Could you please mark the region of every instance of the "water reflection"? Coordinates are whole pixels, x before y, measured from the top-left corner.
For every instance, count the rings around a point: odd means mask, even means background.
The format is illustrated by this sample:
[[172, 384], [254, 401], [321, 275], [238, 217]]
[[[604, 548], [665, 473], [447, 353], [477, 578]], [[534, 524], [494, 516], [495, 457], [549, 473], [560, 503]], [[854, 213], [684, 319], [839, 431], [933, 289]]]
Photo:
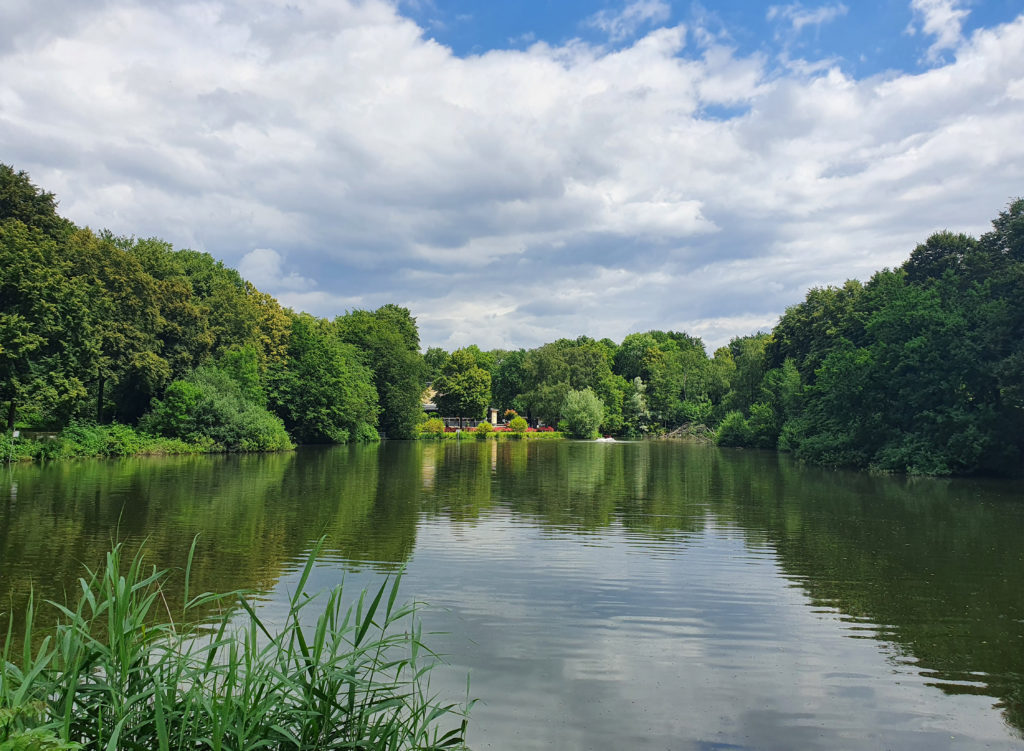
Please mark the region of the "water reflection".
[[[358, 580], [407, 565], [407, 589], [448, 611], [434, 625], [450, 633], [453, 661], [474, 671], [475, 693], [484, 697], [478, 743], [514, 748], [655, 746], [688, 747], [962, 747], [964, 739], [1011, 747], [1024, 724], [1024, 555], [1019, 544], [1024, 512], [1019, 485], [993, 482], [913, 480], [803, 468], [769, 452], [733, 452], [676, 444], [396, 442], [380, 446], [306, 450], [282, 455], [177, 458], [75, 463], [7, 469], [0, 501], [0, 586], [18, 613], [32, 585], [39, 596], [58, 599], [73, 588], [82, 562], [96, 566], [112, 539], [149, 540], [150, 560], [159, 567], [181, 566], [194, 535], [200, 534], [196, 588], [281, 590], [314, 540], [326, 535], [327, 565], [317, 570], [326, 585], [340, 568]], [[996, 701], [1013, 732], [991, 726], [989, 708]], [[935, 706], [931, 691], [953, 703]]]

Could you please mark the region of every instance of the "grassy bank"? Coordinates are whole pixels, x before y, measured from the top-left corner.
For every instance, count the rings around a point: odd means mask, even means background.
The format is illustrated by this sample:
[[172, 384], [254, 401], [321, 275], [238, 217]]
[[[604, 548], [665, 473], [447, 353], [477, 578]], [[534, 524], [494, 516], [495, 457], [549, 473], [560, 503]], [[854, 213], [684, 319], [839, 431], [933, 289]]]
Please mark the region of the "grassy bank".
[[316, 599], [303, 591], [314, 560], [307, 561], [280, 631], [264, 624], [242, 593], [189, 593], [192, 553], [184, 569], [184, 611], [172, 615], [162, 594], [169, 574], [145, 568], [141, 553], [127, 562], [119, 545], [107, 555], [105, 566], [82, 580], [78, 603], [59, 607], [61, 622], [53, 634], [34, 634], [31, 603], [23, 637], [15, 641], [9, 628], [0, 661], [0, 749], [273, 749], [301, 751], [332, 748], [385, 750], [462, 748], [468, 708], [439, 703], [429, 693], [428, 676], [437, 659], [422, 643], [414, 607], [396, 605], [398, 580], [386, 581], [375, 593], [361, 593], [354, 604], [343, 606], [341, 587], [320, 598], [322, 608], [313, 626], [303, 626]]
[[[210, 439], [191, 441], [152, 435], [125, 425], [115, 423], [106, 425], [72, 424], [54, 436], [39, 438], [24, 437], [12, 438], [11, 433], [0, 433], [0, 463], [59, 459], [143, 456], [210, 453], [220, 453], [232, 450]], [[254, 445], [252, 450], [264, 450]]]

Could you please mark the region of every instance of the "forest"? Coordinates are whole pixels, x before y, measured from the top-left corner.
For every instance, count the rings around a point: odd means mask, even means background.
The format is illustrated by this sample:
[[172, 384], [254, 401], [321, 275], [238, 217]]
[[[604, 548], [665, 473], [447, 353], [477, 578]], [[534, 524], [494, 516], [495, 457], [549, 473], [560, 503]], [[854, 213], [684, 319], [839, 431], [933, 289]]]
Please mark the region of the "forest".
[[417, 321], [405, 307], [354, 310], [330, 320], [288, 310], [207, 253], [180, 249], [158, 239], [137, 239], [78, 227], [58, 215], [55, 197], [32, 184], [27, 174], [0, 164], [0, 397], [7, 449], [13, 457], [10, 432], [17, 427], [60, 431], [65, 438], [39, 454], [204, 450], [277, 450], [301, 443], [361, 441], [417, 437], [425, 417], [421, 407], [428, 385], [441, 414], [482, 420], [488, 406], [580, 436], [711, 435], [719, 445], [778, 449], [810, 463], [920, 474], [1019, 474], [1024, 456], [1024, 199], [1012, 200], [980, 238], [942, 230], [912, 250], [902, 267], [878, 271], [867, 281], [813, 289], [769, 331], [736, 338], [709, 356], [701, 339], [674, 330], [631, 333], [618, 343], [606, 338], [560, 339], [532, 349], [429, 348], [421, 355]]

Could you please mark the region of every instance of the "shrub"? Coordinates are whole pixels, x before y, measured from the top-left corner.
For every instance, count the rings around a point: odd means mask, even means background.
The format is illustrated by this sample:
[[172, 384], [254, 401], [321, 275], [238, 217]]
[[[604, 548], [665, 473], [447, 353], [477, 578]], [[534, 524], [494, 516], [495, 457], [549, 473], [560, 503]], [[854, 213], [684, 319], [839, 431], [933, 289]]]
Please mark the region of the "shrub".
[[512, 432], [519, 434], [526, 434], [528, 427], [528, 423], [523, 417], [517, 416], [509, 422], [509, 427]]
[[280, 419], [259, 405], [246, 398], [240, 386], [224, 371], [205, 366], [198, 369], [186, 379], [173, 382], [166, 391], [163, 399], [155, 401], [151, 412], [140, 421], [140, 428], [153, 433], [194, 443], [208, 439], [228, 450], [252, 451], [285, 450], [294, 447]]
[[741, 411], [731, 411], [725, 415], [716, 432], [716, 444], [723, 446], [743, 447], [752, 445], [753, 434], [747, 421]]
[[487, 421], [482, 421], [477, 426], [474, 432], [477, 439], [484, 440], [488, 438], [494, 431], [493, 425]]
[[518, 417], [518, 413], [513, 409], [506, 409], [503, 415], [503, 419], [506, 424], [510, 424], [514, 419]]
[[446, 429], [443, 419], [437, 417], [429, 419], [420, 426], [420, 431], [423, 436], [439, 438], [444, 436]]
[[148, 442], [152, 439], [128, 426], [116, 423], [105, 425], [94, 425], [82, 423], [72, 423], [63, 430], [56, 440], [43, 443], [39, 445], [39, 454], [41, 458], [98, 457], [132, 456], [141, 453]]
[[34, 455], [38, 452], [39, 444], [22, 438], [13, 438], [11, 433], [4, 431], [0, 431], [0, 463], [4, 463], [31, 460]]

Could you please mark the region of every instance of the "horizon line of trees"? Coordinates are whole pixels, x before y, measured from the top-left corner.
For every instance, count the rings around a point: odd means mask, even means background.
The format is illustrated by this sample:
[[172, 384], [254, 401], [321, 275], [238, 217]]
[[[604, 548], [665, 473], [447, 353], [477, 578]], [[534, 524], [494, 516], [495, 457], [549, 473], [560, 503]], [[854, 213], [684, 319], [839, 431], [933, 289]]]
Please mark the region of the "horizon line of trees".
[[353, 310], [330, 321], [287, 309], [207, 253], [176, 249], [162, 240], [118, 236], [79, 227], [58, 215], [54, 195], [33, 186], [27, 174], [0, 163], [0, 399], [2, 424], [10, 431], [18, 424], [60, 429], [77, 422], [101, 424], [115, 421], [156, 434], [229, 450], [287, 449], [294, 442], [335, 442], [379, 440], [379, 431], [397, 437], [412, 437], [419, 420], [424, 367], [415, 320], [407, 309], [390, 304], [373, 311]]
[[714, 427], [719, 445], [778, 449], [815, 464], [926, 474], [1019, 474], [1024, 466], [1024, 199], [1015, 199], [993, 222], [991, 231], [978, 238], [947, 231], [937, 232], [915, 248], [901, 267], [878, 271], [867, 281], [810, 289], [803, 301], [788, 308], [772, 331], [737, 337], [708, 356], [702, 341], [683, 332], [655, 330], [627, 335], [622, 342], [586, 337], [557, 340], [532, 349], [483, 351], [472, 345], [449, 354], [438, 348], [427, 349], [425, 360], [436, 389], [438, 407], [454, 416], [481, 417], [485, 406], [514, 410], [532, 421], [572, 428], [572, 424], [597, 424], [600, 433], [629, 436], [659, 434], [688, 424]]
[[482, 420], [489, 406], [579, 434], [658, 435], [685, 425], [712, 427], [721, 445], [775, 448], [814, 463], [926, 474], [1019, 473], [1024, 455], [1024, 198], [1012, 201], [980, 239], [943, 230], [916, 247], [902, 266], [876, 272], [868, 281], [811, 289], [802, 302], [788, 308], [771, 332], [737, 337], [709, 357], [701, 339], [676, 330], [633, 333], [623, 339], [563, 338], [532, 349], [429, 348], [421, 355], [417, 323], [407, 309], [390, 304], [373, 311], [355, 310], [330, 320], [288, 310], [207, 253], [174, 249], [163, 240], [122, 237], [78, 227], [57, 214], [54, 196], [33, 186], [26, 174], [0, 164], [0, 404], [8, 431], [17, 423], [60, 428], [76, 421], [124, 423], [160, 435], [240, 450], [279, 448], [295, 442], [339, 442], [416, 437], [423, 415], [421, 404], [425, 385], [432, 382], [439, 411], [447, 415]]

